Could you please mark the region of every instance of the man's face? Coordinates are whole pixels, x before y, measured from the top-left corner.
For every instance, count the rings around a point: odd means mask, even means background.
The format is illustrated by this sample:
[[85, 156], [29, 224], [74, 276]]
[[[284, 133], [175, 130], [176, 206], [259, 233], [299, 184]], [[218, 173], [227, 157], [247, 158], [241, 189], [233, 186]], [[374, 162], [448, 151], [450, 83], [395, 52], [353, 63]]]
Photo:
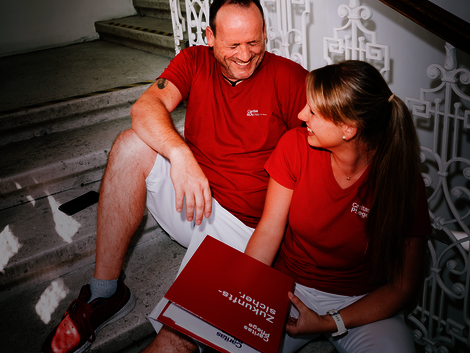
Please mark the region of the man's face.
[[216, 30], [216, 38], [209, 26], [206, 30], [208, 45], [213, 48], [216, 60], [220, 63], [222, 74], [232, 81], [241, 80], [249, 78], [260, 64], [265, 54], [265, 44], [266, 34], [263, 28], [263, 20], [260, 12], [256, 5], [252, 4], [249, 8], [233, 5], [223, 5], [217, 13], [215, 20]]

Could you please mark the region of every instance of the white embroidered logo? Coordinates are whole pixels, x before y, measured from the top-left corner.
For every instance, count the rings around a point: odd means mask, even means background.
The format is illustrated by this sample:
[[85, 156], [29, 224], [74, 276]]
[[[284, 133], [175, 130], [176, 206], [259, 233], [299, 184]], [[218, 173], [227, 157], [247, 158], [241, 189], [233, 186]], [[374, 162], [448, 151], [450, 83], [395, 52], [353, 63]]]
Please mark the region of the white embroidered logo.
[[356, 203], [353, 203], [352, 206], [351, 212], [355, 213], [362, 217], [363, 218], [367, 218], [369, 211], [369, 209]]
[[259, 113], [259, 111], [257, 110], [247, 110], [247, 116], [265, 116], [268, 114]]

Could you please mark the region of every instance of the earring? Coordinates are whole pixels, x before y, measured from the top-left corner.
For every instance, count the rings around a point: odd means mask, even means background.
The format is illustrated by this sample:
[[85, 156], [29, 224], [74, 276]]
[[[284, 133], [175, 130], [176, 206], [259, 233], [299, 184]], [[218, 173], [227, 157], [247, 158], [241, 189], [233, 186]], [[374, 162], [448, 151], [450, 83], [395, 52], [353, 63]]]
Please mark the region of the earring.
[[342, 140], [346, 140], [346, 136], [341, 137], [344, 139]]

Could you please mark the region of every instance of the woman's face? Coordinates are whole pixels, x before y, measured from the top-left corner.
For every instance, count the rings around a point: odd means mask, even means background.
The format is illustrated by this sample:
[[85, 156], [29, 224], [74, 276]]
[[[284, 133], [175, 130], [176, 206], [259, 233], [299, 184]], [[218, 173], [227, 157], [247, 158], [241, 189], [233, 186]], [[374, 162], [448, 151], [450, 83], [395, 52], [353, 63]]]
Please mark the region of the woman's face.
[[339, 146], [343, 141], [344, 134], [342, 130], [342, 126], [335, 125], [334, 123], [329, 120], [322, 117], [319, 113], [312, 110], [307, 103], [303, 110], [298, 114], [298, 118], [307, 123], [308, 137], [308, 142], [310, 146], [319, 147], [329, 149]]

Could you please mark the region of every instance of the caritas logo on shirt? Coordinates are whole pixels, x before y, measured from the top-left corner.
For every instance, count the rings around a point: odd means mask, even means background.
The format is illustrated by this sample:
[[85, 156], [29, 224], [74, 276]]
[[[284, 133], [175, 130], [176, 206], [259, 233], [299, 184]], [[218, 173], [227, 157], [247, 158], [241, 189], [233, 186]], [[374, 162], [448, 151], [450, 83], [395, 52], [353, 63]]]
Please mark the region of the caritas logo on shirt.
[[362, 217], [363, 218], [367, 218], [369, 211], [369, 209], [363, 206], [361, 206], [357, 203], [353, 202], [351, 212], [355, 213]]
[[268, 114], [259, 113], [259, 111], [257, 110], [247, 110], [247, 116], [265, 116]]

